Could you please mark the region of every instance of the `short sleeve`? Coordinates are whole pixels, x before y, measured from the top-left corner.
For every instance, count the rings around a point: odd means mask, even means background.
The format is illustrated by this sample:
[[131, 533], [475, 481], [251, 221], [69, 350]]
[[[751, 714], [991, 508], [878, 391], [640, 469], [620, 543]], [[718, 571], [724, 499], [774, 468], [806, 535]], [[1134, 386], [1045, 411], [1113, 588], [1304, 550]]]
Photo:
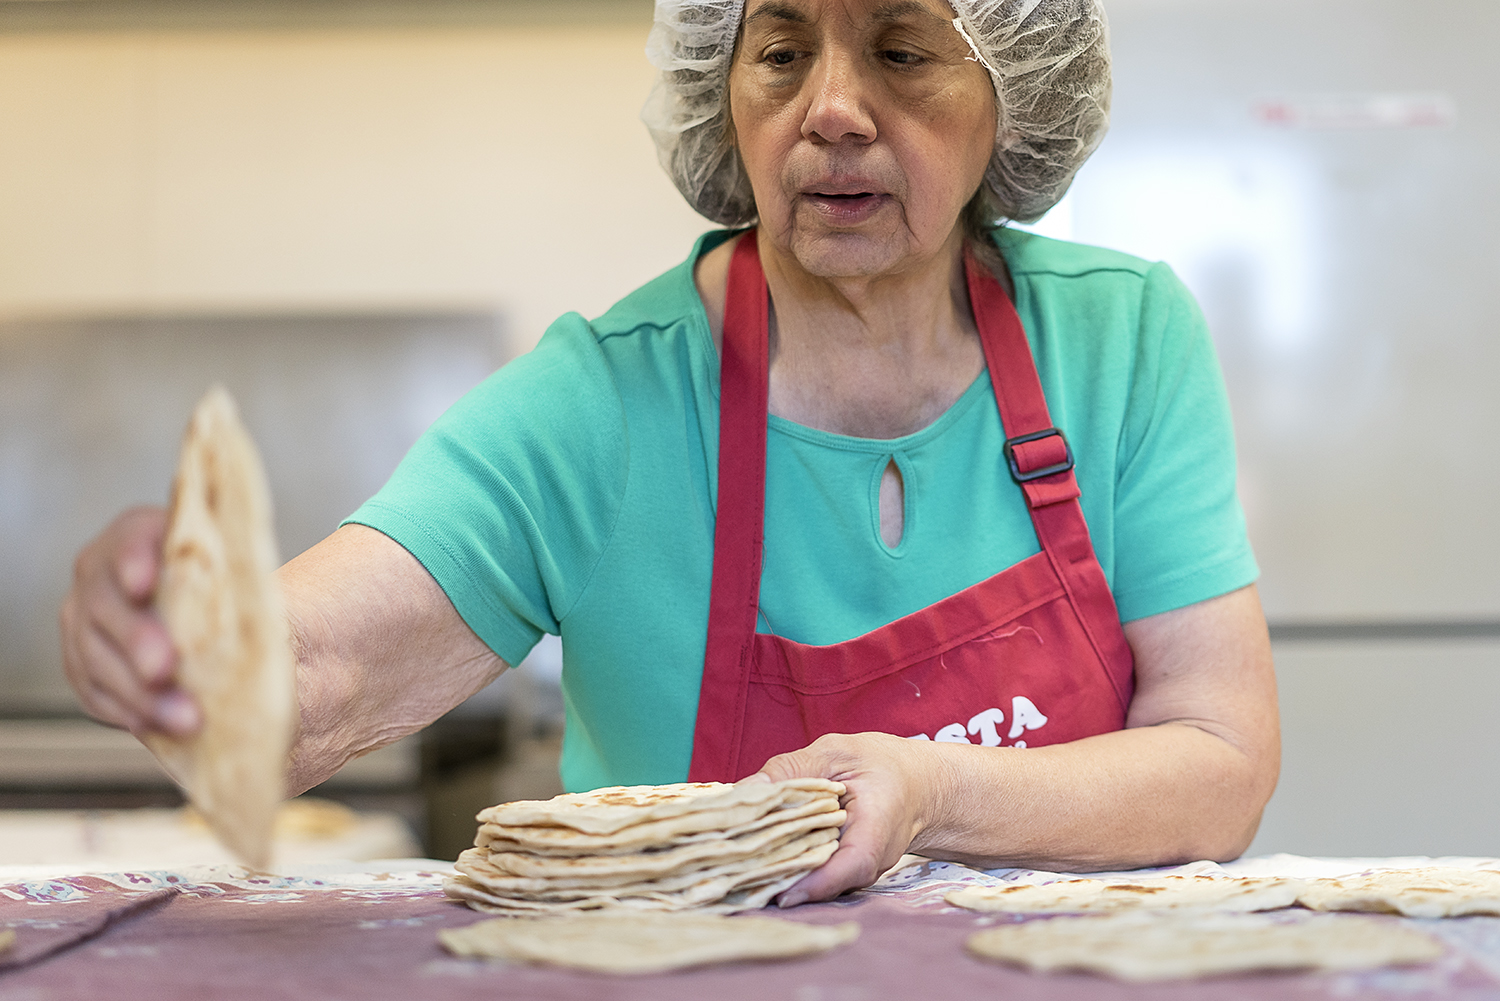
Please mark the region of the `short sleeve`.
[[1166, 265], [1158, 264], [1146, 271], [1141, 301], [1139, 327], [1116, 466], [1114, 591], [1122, 621], [1130, 621], [1216, 597], [1252, 583], [1258, 575], [1236, 489], [1236, 461], [1230, 409], [1223, 378], [1205, 320], [1192, 295]]
[[400, 543], [428, 570], [475, 633], [508, 664], [519, 663], [544, 632], [553, 632], [586, 586], [618, 516], [628, 470], [625, 419], [613, 375], [587, 322], [574, 313], [555, 322], [533, 351], [503, 367], [446, 412], [414, 445], [384, 487], [345, 522], [367, 525]]

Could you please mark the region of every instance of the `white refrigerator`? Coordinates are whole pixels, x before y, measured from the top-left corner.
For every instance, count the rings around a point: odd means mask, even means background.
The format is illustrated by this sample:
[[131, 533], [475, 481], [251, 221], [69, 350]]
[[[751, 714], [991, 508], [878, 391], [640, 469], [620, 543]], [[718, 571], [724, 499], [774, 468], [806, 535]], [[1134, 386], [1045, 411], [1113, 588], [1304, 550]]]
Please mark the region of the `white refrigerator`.
[[1241, 494], [1263, 576], [1259, 585], [1272, 630], [1282, 700], [1284, 747], [1282, 781], [1251, 852], [1356, 855], [1500, 855], [1500, 415], [1500, 5], [1490, 0], [1108, 0], [1116, 80], [1112, 130], [1065, 200], [1037, 229], [1169, 262], [1199, 298], [1214, 332], [1235, 413]]

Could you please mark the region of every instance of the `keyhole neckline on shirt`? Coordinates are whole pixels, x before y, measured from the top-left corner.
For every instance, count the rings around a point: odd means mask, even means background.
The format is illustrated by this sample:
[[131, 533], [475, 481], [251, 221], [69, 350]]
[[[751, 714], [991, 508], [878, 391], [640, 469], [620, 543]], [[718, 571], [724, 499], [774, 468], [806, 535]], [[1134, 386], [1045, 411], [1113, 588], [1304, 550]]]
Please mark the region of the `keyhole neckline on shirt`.
[[[904, 554], [914, 526], [914, 506], [912, 498], [913, 475], [909, 458], [901, 450], [880, 455], [873, 465], [870, 486], [870, 504], [872, 532], [876, 543], [887, 555], [897, 559]], [[896, 527], [898, 538], [894, 545], [887, 541], [883, 515], [887, 502], [898, 506]], [[888, 469], [894, 473], [891, 486], [886, 485]]]

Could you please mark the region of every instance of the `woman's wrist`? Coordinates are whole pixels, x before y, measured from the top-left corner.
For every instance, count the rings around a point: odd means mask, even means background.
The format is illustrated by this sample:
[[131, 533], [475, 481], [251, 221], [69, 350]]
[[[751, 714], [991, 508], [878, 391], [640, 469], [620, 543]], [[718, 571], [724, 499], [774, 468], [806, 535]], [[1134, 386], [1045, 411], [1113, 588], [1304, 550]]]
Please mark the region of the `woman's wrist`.
[[953, 743], [922, 743], [921, 766], [925, 780], [922, 799], [920, 830], [913, 839], [911, 851], [932, 857], [967, 862], [992, 858], [1003, 853], [999, 818], [1014, 813], [1006, 805], [1009, 790], [1017, 786], [1010, 776], [1015, 755], [1022, 753], [1010, 748], [984, 748]]

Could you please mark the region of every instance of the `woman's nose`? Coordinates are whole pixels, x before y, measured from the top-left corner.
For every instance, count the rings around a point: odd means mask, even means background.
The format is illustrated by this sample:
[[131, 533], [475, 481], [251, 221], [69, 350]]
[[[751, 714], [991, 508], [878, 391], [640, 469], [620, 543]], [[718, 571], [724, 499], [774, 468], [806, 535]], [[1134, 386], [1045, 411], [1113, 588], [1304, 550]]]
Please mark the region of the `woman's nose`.
[[803, 138], [833, 144], [845, 142], [867, 143], [876, 139], [876, 128], [868, 101], [867, 87], [856, 60], [847, 54], [834, 52], [821, 55], [806, 85], [810, 90], [809, 105], [802, 129]]

